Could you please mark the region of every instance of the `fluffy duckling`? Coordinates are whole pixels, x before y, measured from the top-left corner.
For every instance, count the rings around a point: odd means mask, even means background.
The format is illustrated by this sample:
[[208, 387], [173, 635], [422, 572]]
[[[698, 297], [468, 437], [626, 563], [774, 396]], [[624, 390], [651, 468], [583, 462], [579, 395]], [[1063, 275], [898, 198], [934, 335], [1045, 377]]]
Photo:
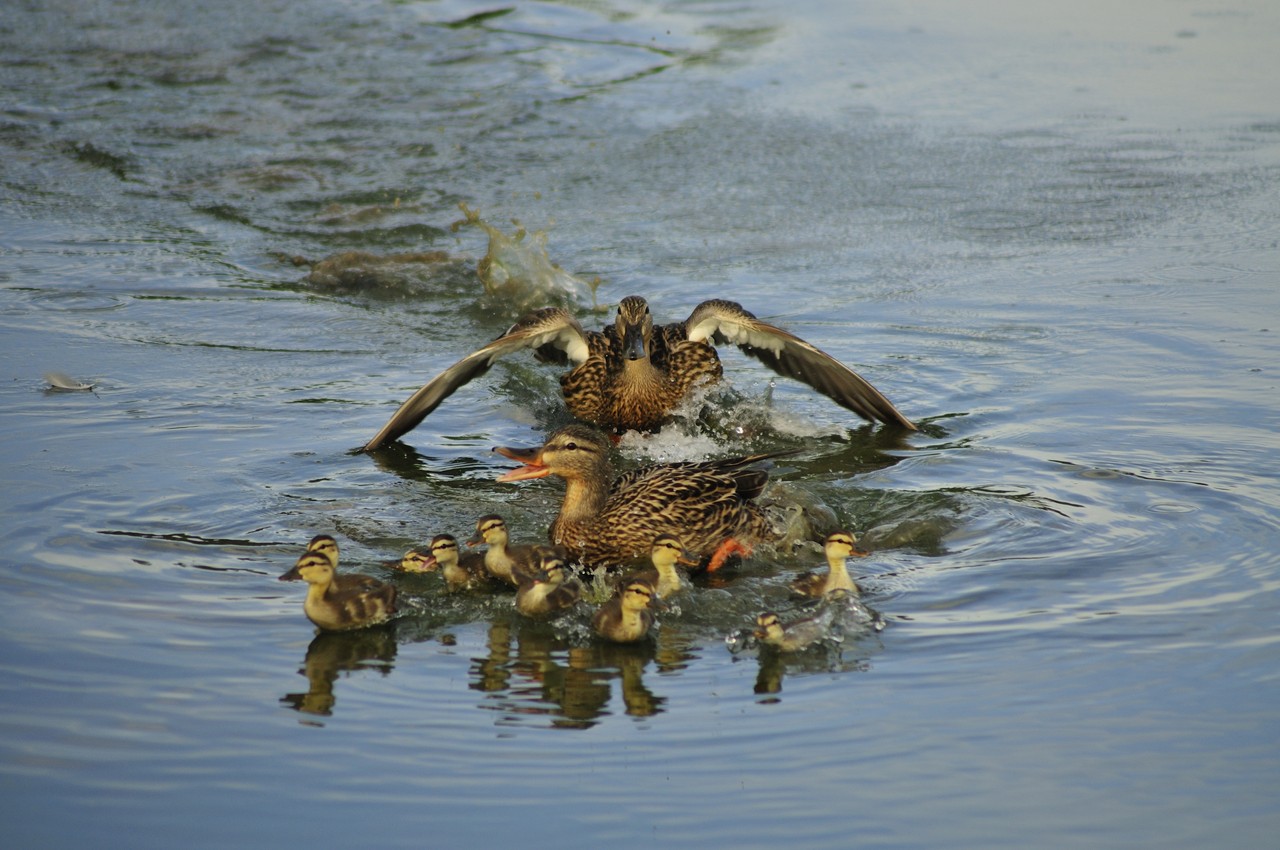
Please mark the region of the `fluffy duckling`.
[[538, 557], [532, 544], [510, 544], [507, 526], [501, 515], [491, 514], [478, 519], [476, 536], [468, 541], [469, 545], [487, 544], [487, 548], [484, 554], [484, 565], [492, 576], [516, 588], [539, 570]]
[[826, 538], [824, 549], [829, 571], [825, 574], [813, 572], [807, 572], [799, 576], [790, 583], [791, 589], [800, 596], [818, 598], [835, 591], [845, 591], [858, 597], [860, 591], [848, 573], [845, 560], [852, 556], [865, 556], [870, 554], [857, 546], [853, 535], [846, 531], [836, 531]]
[[640, 641], [646, 637], [654, 621], [654, 615], [650, 609], [655, 593], [654, 583], [645, 578], [633, 578], [625, 584], [621, 593], [601, 606], [592, 618], [591, 625], [596, 634], [607, 640], [620, 643], [628, 643]]
[[765, 612], [757, 615], [754, 636], [763, 643], [774, 647], [783, 652], [791, 652], [801, 650], [826, 637], [830, 617], [821, 615], [797, 620], [785, 626], [775, 612]]
[[452, 535], [442, 534], [435, 536], [430, 543], [428, 560], [423, 564], [427, 570], [439, 569], [450, 591], [482, 588], [491, 586], [491, 577], [485, 566], [483, 557], [476, 553], [460, 554], [458, 541]]
[[[383, 583], [370, 576], [356, 573], [346, 574], [336, 572], [339, 565], [339, 547], [335, 538], [327, 534], [321, 534], [313, 537], [307, 546], [305, 554], [316, 553], [326, 557], [330, 562], [334, 570], [334, 581], [337, 587], [342, 590], [355, 589], [375, 589]], [[293, 577], [285, 580], [297, 580], [300, 576], [291, 571], [285, 574]]]
[[563, 548], [558, 547], [538, 547], [540, 558], [540, 570], [522, 584], [516, 593], [515, 604], [518, 612], [531, 617], [543, 617], [556, 614], [573, 606], [580, 600], [583, 589], [580, 580], [570, 575]]
[[417, 548], [406, 551], [399, 561], [394, 563], [394, 568], [407, 572], [415, 573], [430, 572], [435, 570], [436, 566], [428, 551]]
[[587, 331], [563, 308], [543, 308], [523, 316], [505, 334], [458, 361], [413, 394], [363, 449], [369, 452], [409, 432], [456, 390], [488, 371], [499, 357], [532, 349], [540, 360], [574, 367], [561, 377], [561, 390], [568, 410], [578, 419], [617, 434], [630, 430], [657, 430], [692, 390], [720, 379], [723, 371], [715, 345], [732, 344], [779, 374], [803, 382], [864, 419], [882, 422], [910, 431], [916, 428], [883, 394], [853, 370], [799, 337], [760, 319], [735, 302], [717, 299], [701, 302], [686, 320], [656, 326], [645, 298], [634, 295], [621, 299], [615, 321], [600, 332]]
[[396, 613], [396, 588], [371, 579], [376, 587], [341, 588], [337, 585], [332, 563], [326, 555], [318, 552], [303, 554], [291, 571], [281, 576], [279, 580], [292, 580], [300, 578], [308, 583], [308, 592], [304, 602], [304, 613], [315, 625], [324, 630], [335, 631], [354, 629], [378, 624], [386, 621]]
[[671, 534], [661, 534], [654, 539], [650, 554], [653, 567], [640, 570], [629, 578], [649, 582], [657, 598], [664, 599], [688, 586], [688, 582], [677, 568], [677, 564], [696, 567], [698, 563], [686, 557], [684, 547], [679, 538]]

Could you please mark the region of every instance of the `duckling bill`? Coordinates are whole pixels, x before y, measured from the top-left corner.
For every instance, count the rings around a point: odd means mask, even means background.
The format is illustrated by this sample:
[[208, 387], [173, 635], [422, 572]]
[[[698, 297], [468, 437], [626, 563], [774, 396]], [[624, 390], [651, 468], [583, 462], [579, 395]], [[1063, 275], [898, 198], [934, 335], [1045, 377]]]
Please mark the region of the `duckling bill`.
[[599, 332], [587, 331], [563, 308], [541, 308], [522, 317], [506, 333], [452, 365], [415, 392], [362, 449], [368, 452], [395, 440], [417, 427], [435, 408], [464, 385], [486, 373], [500, 357], [532, 349], [539, 360], [573, 367], [560, 380], [565, 405], [575, 418], [613, 433], [656, 430], [667, 422], [673, 410], [696, 388], [721, 380], [723, 370], [715, 345], [732, 344], [779, 374], [803, 382], [864, 419], [910, 430], [917, 428], [883, 394], [853, 370], [797, 336], [759, 319], [736, 302], [714, 299], [700, 303], [685, 321], [655, 326], [646, 300], [630, 295], [620, 302], [615, 322]]

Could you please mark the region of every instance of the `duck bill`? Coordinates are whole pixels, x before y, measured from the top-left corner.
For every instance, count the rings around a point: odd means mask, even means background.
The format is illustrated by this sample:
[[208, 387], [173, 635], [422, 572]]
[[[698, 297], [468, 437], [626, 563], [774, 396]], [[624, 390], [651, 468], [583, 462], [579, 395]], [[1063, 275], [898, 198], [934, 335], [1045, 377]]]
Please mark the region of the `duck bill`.
[[699, 561], [691, 558], [685, 553], [677, 557], [676, 563], [688, 567], [696, 567], [700, 566]]
[[546, 477], [550, 474], [550, 469], [544, 465], [538, 464], [529, 464], [510, 471], [499, 476], [496, 480], [500, 482], [510, 482], [534, 479]]
[[292, 581], [301, 580], [302, 577], [297, 565], [296, 565], [285, 573], [279, 576], [278, 581]]

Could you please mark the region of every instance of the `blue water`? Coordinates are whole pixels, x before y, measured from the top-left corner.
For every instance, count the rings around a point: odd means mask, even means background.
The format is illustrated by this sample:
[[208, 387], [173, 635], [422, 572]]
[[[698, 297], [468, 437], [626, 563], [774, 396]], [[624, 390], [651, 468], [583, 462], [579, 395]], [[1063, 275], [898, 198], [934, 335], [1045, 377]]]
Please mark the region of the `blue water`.
[[[6, 847], [605, 845], [867, 847], [1274, 846], [1277, 831], [1280, 410], [1280, 221], [1279, 12], [1262, 2], [1194, 6], [910, 3], [520, 4], [505, 12], [469, 2], [151, 5], [120, 2], [15, 5], [0, 24], [0, 418], [0, 594], [0, 837]], [[627, 441], [624, 461], [801, 447], [774, 471], [779, 494], [854, 528], [875, 553], [853, 567], [888, 628], [793, 657], [728, 652], [723, 639], [785, 599], [785, 581], [820, 555], [759, 556], [664, 614], [653, 645], [624, 651], [592, 643], [578, 622], [524, 623], [503, 598], [444, 598], [430, 579], [397, 578], [410, 611], [390, 629], [319, 639], [301, 612], [301, 588], [276, 581], [316, 532], [338, 536], [345, 564], [391, 579], [383, 563], [442, 530], [465, 536], [479, 514], [502, 511], [520, 540], [540, 537], [558, 505], [556, 483], [499, 484], [495, 445], [534, 444], [557, 417], [556, 371], [515, 357], [448, 400], [392, 454], [352, 455], [417, 385], [505, 328], [520, 310], [485, 294], [473, 271], [488, 242], [479, 227], [454, 228], [463, 203], [501, 231], [543, 231], [548, 258], [598, 287], [602, 305], [640, 292], [661, 320], [683, 319], [703, 298], [730, 297], [858, 368], [923, 428], [903, 441], [862, 426], [834, 404], [729, 350], [725, 428]], [[447, 262], [403, 265], [356, 282], [309, 274], [310, 263], [345, 252], [445, 252]], [[54, 393], [42, 375], [56, 369], [95, 389]]]

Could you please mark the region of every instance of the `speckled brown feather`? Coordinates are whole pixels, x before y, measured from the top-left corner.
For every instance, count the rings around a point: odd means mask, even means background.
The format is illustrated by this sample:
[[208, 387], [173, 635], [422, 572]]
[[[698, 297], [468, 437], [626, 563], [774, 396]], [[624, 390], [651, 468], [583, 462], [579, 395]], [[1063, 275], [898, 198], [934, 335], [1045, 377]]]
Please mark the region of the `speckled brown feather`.
[[[709, 557], [727, 540], [734, 539], [748, 545], [774, 537], [770, 522], [753, 502], [769, 478], [766, 471], [749, 466], [776, 455], [767, 454], [702, 462], [654, 465], [633, 470], [614, 479], [609, 456], [610, 442], [600, 430], [576, 424], [556, 430], [537, 453], [538, 461], [567, 482], [562, 509], [550, 528], [550, 540], [561, 545], [588, 567], [621, 565], [649, 555], [652, 542], [659, 534], [673, 534], [681, 539], [690, 553], [699, 558]], [[523, 450], [502, 450], [515, 456]]]

